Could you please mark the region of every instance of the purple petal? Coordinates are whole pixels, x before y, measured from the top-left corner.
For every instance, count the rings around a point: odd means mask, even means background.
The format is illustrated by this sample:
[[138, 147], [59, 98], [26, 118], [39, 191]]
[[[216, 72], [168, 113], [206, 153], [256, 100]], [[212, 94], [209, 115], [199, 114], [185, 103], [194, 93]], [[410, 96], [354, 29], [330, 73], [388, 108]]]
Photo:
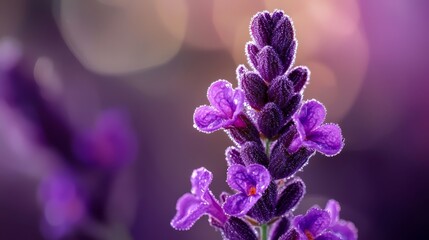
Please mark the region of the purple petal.
[[209, 185], [212, 181], [212, 173], [203, 167], [194, 170], [191, 176], [191, 186], [192, 184], [191, 193], [194, 194], [197, 198], [201, 198], [208, 190]]
[[237, 216], [239, 217], [245, 215], [254, 205], [259, 199], [261, 196], [260, 194], [252, 195], [254, 196], [249, 196], [244, 193], [239, 193], [228, 197], [223, 205], [223, 210], [224, 208], [225, 213], [231, 216]]
[[333, 226], [328, 229], [331, 231], [342, 238], [340, 239], [355, 240], [358, 238], [357, 232], [357, 229], [353, 223], [347, 221], [341, 220], [339, 220], [339, 222]]
[[[331, 232], [327, 232], [325, 233], [324, 233], [316, 238], [314, 239], [317, 240], [344, 240], [335, 234]], [[351, 240], [352, 239], [346, 238], [343, 239]]]
[[318, 236], [319, 235], [329, 227], [330, 222], [330, 218], [329, 213], [325, 211], [317, 208], [312, 207], [314, 208], [309, 209], [305, 215], [300, 215], [294, 218], [294, 226], [304, 234], [308, 234], [309, 233], [314, 237]]
[[[234, 165], [228, 168], [227, 175], [227, 183], [231, 188], [246, 194], [249, 194], [249, 191], [257, 191], [253, 193], [262, 194], [266, 190], [270, 182], [271, 178], [269, 173], [267, 169], [261, 165], [257, 164], [253, 164], [246, 167], [239, 165]], [[250, 190], [255, 187], [257, 189]]]
[[339, 221], [339, 213], [341, 209], [341, 208], [338, 202], [332, 199], [328, 201], [326, 205], [325, 210], [326, 211], [329, 213], [331, 220], [330, 226], [331, 224], [331, 226], [335, 224]]
[[340, 152], [344, 145], [343, 138], [341, 132], [341, 130], [339, 126], [335, 124], [324, 124], [307, 135], [307, 141], [304, 141], [304, 145], [310, 148], [318, 151], [327, 156], [334, 156]]
[[304, 103], [298, 113], [294, 117], [299, 131], [302, 136], [307, 136], [305, 135], [321, 125], [324, 121], [326, 116], [326, 110], [322, 103], [315, 100], [309, 100]]
[[209, 205], [207, 202], [201, 200], [190, 193], [185, 193], [182, 197], [178, 199], [176, 206], [177, 213], [174, 217], [171, 222], [171, 226], [177, 230], [189, 230], [196, 221], [207, 212]]
[[224, 117], [231, 119], [236, 115], [237, 115], [237, 111], [241, 112], [243, 104], [244, 99], [244, 95], [242, 90], [238, 89], [234, 90], [229, 82], [225, 80], [219, 80], [212, 83], [209, 88], [207, 93], [208, 99], [211, 105], [219, 111], [224, 114]]
[[204, 105], [206, 106], [201, 106], [196, 109], [194, 113], [194, 127], [198, 129], [198, 130], [202, 132], [209, 133], [213, 132], [225, 126], [227, 122], [223, 114], [218, 111], [212, 107], [208, 106]]

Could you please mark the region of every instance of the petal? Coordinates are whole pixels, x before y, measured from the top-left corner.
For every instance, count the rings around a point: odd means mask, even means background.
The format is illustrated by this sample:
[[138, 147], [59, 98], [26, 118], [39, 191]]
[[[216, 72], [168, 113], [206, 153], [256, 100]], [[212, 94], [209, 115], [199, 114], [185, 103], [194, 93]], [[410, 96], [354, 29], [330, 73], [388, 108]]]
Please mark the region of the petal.
[[194, 113], [194, 127], [198, 129], [198, 130], [202, 132], [209, 133], [213, 132], [225, 126], [226, 124], [226, 120], [223, 114], [218, 111], [212, 107], [208, 106], [204, 105], [206, 106], [201, 106], [196, 109]]
[[319, 235], [329, 227], [330, 222], [330, 218], [329, 213], [325, 211], [318, 208], [312, 207], [314, 208], [309, 209], [306, 214], [302, 216], [302, 215], [297, 216], [294, 220], [294, 224], [302, 233], [306, 233], [308, 231], [314, 237], [318, 236]]
[[328, 201], [326, 205], [325, 210], [326, 211], [330, 214], [331, 222], [331, 226], [335, 224], [339, 221], [339, 213], [341, 209], [341, 208], [338, 202], [332, 199]]
[[341, 220], [339, 220], [339, 222], [333, 226], [328, 229], [331, 231], [342, 238], [340, 239], [355, 240], [358, 238], [357, 232], [357, 229], [353, 223], [347, 221]]
[[257, 164], [252, 164], [247, 167], [248, 175], [249, 173], [256, 182], [257, 193], [261, 193], [262, 194], [268, 187], [270, 183], [271, 179], [271, 177], [267, 169], [261, 165]]
[[[341, 238], [335, 234], [331, 232], [328, 232], [324, 233], [316, 238], [314, 239], [317, 240], [342, 240], [342, 238]], [[350, 240], [352, 239], [346, 238], [344, 239]]]
[[294, 117], [296, 123], [299, 131], [301, 135], [306, 136], [306, 134], [310, 132], [321, 125], [324, 121], [326, 116], [326, 110], [322, 103], [319, 102], [315, 100], [310, 100], [305, 102], [302, 106], [300, 110]]
[[233, 189], [243, 193], [247, 193], [248, 189], [251, 187], [256, 187], [256, 181], [252, 176], [248, 174], [247, 169], [245, 166], [240, 165], [236, 164], [229, 167], [227, 171], [227, 182], [229, 186]]
[[236, 216], [238, 217], [243, 216], [251, 209], [261, 196], [259, 194], [251, 196], [250, 197], [243, 193], [239, 193], [228, 197], [223, 205], [223, 210], [224, 208], [225, 213], [231, 216]]
[[226, 239], [233, 240], [256, 240], [258, 239], [254, 230], [244, 221], [239, 218], [234, 217], [230, 217], [223, 228]]
[[308, 147], [316, 150], [327, 156], [334, 156], [340, 152], [344, 145], [343, 138], [341, 132], [341, 130], [339, 126], [335, 124], [324, 124], [307, 135], [307, 141], [304, 141], [304, 145]]
[[174, 217], [171, 222], [171, 226], [177, 230], [186, 230], [190, 229], [195, 222], [202, 216], [205, 214], [209, 206], [208, 203], [197, 198], [193, 195], [189, 193], [185, 193], [182, 197], [178, 199], [176, 206], [177, 213]]
[[203, 167], [196, 169], [192, 172], [191, 179], [191, 186], [192, 184], [191, 193], [194, 194], [197, 198], [201, 198], [207, 191], [209, 186], [212, 181], [213, 175], [212, 177], [212, 173]]
[[209, 101], [211, 105], [224, 115], [225, 119], [226, 118], [232, 119], [238, 107], [240, 109], [243, 104], [244, 98], [243, 93], [240, 89], [235, 90], [232, 88], [232, 84], [225, 80], [219, 80], [214, 82], [210, 86], [208, 90], [207, 96]]

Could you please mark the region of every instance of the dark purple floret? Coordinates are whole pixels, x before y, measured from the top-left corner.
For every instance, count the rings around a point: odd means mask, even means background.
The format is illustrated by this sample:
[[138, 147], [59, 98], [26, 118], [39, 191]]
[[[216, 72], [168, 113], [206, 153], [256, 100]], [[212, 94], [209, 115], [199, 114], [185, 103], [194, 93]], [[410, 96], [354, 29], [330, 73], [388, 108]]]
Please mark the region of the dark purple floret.
[[287, 185], [280, 195], [277, 202], [276, 209], [276, 216], [280, 216], [285, 214], [290, 211], [291, 211], [296, 207], [303, 197], [305, 193], [305, 186], [302, 180], [298, 179], [297, 179]]
[[235, 217], [230, 217], [228, 221], [225, 224], [224, 229], [223, 227], [223, 232], [225, 239], [232, 240], [256, 240], [258, 239], [256, 234], [254, 230], [245, 222], [239, 218]]
[[249, 211], [247, 214], [249, 216], [256, 220], [260, 223], [266, 223], [271, 220], [274, 216], [275, 207], [277, 195], [277, 187], [275, 183], [271, 182], [269, 186], [266, 190], [263, 195]]
[[281, 109], [286, 109], [287, 107], [290, 103], [290, 99], [294, 94], [294, 92], [292, 82], [290, 82], [287, 76], [283, 75], [274, 79], [270, 86], [269, 85], [268, 96], [269, 101], [276, 103]]
[[236, 164], [244, 165], [244, 163], [240, 155], [240, 150], [233, 146], [231, 146], [227, 148], [225, 152], [226, 158], [226, 159], [228, 166], [230, 166]]
[[293, 154], [289, 154], [288, 148], [294, 137], [296, 133], [296, 128], [292, 127], [280, 137], [274, 146], [271, 153], [269, 166], [268, 167], [270, 173], [274, 179], [279, 179], [286, 178], [292, 175], [302, 168], [306, 164], [308, 160], [315, 152], [310, 150], [303, 148]]
[[281, 60], [276, 52], [273, 47], [269, 46], [265, 46], [260, 50], [256, 56], [257, 64], [256, 68], [264, 80], [269, 83], [276, 77], [284, 73], [283, 65], [281, 61]]
[[284, 16], [277, 21], [272, 34], [272, 39], [271, 44], [279, 54], [280, 55], [284, 55], [284, 54], [290, 47], [295, 37], [294, 35], [294, 31], [292, 23], [288, 16]]
[[294, 69], [290, 71], [287, 77], [293, 85], [294, 92], [296, 92], [297, 93], [302, 91], [306, 84], [307, 84], [310, 77], [310, 72], [308, 68], [307, 67], [299, 66], [300, 67], [295, 67]]
[[283, 217], [275, 223], [271, 229], [270, 236], [269, 240], [270, 239], [273, 240], [277, 240], [289, 230], [291, 225], [289, 218], [285, 217]]
[[251, 42], [248, 42], [246, 45], [246, 56], [247, 54], [249, 64], [256, 70], [257, 62], [256, 56], [259, 51], [259, 49], [256, 45]]
[[253, 17], [253, 18], [251, 22], [250, 27], [251, 34], [254, 40], [258, 47], [262, 48], [263, 47], [271, 44], [272, 26], [272, 20], [269, 12], [262, 12], [257, 14]]
[[290, 120], [299, 108], [301, 103], [302, 97], [302, 95], [300, 94], [296, 94], [291, 97], [286, 106], [282, 109], [283, 113], [283, 118], [286, 120], [284, 121]]
[[249, 119], [249, 117], [244, 114], [239, 114], [241, 115], [237, 116], [236, 123], [234, 126], [227, 128], [229, 135], [233, 141], [240, 145], [241, 145], [248, 141], [253, 141], [259, 143], [261, 143], [258, 130], [257, 129], [253, 122]]
[[283, 115], [281, 110], [275, 103], [269, 102], [271, 103], [266, 104], [259, 114], [258, 119], [257, 117], [257, 122], [260, 132], [265, 135], [268, 139], [271, 139], [275, 137], [278, 133], [283, 123]]
[[254, 164], [258, 164], [262, 165], [266, 167], [268, 166], [268, 158], [266, 154], [264, 149], [261, 144], [253, 142], [247, 142], [241, 146], [240, 150], [240, 154], [241, 158], [246, 165]]
[[268, 97], [267, 95], [268, 87], [262, 78], [257, 73], [253, 72], [245, 72], [239, 76], [240, 80], [241, 86], [244, 90], [246, 99], [250, 106], [255, 109], [258, 110], [262, 109], [267, 102]]
[[307, 238], [301, 238], [299, 234], [295, 229], [292, 229], [290, 230], [279, 238], [278, 240], [306, 240], [309, 238], [305, 239]]

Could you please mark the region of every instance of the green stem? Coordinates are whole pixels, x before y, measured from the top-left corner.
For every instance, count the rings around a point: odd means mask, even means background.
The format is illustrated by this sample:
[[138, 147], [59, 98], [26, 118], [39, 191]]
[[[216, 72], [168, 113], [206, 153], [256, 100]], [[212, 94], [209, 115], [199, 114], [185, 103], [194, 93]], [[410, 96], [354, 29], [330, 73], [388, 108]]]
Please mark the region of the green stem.
[[265, 147], [265, 152], [269, 159], [270, 155], [270, 147], [271, 141], [268, 139], [267, 139]]
[[268, 238], [267, 231], [268, 229], [267, 224], [262, 224], [261, 227], [261, 240], [267, 240]]

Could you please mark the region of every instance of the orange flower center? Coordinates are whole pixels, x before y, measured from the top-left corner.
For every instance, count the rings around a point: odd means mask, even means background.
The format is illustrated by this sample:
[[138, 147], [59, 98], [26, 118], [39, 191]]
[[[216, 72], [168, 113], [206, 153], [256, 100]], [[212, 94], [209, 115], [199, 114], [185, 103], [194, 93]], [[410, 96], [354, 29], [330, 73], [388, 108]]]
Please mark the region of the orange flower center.
[[314, 238], [312, 234], [311, 235], [310, 231], [306, 230], [305, 233], [306, 236], [308, 240], [314, 240]]
[[256, 188], [257, 187], [253, 186], [249, 188], [248, 192], [248, 196], [252, 196], [256, 194]]

